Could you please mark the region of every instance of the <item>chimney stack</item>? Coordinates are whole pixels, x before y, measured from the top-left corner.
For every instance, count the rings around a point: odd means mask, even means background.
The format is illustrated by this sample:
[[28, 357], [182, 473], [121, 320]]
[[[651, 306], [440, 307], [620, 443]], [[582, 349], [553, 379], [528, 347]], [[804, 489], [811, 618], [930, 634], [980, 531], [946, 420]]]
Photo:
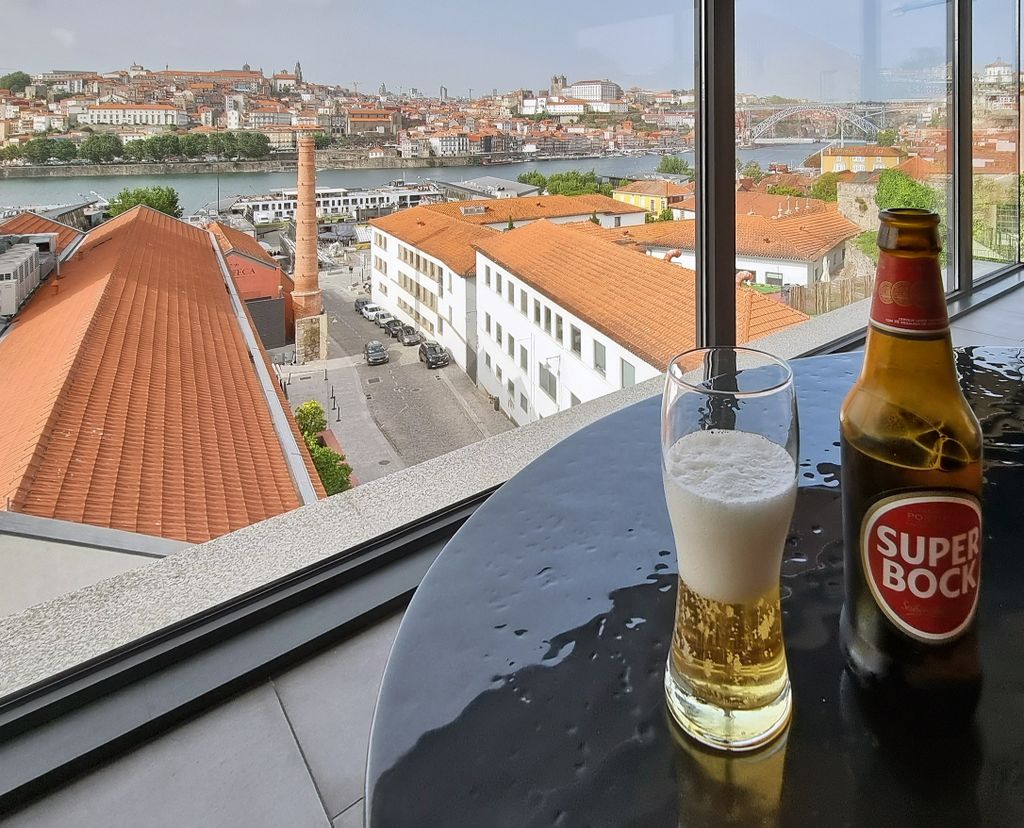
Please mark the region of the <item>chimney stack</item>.
[[316, 212], [314, 139], [312, 135], [300, 135], [298, 139], [297, 203], [296, 214], [295, 262], [293, 270], [294, 288], [292, 295], [295, 320], [317, 316], [322, 313], [322, 297], [319, 285], [319, 269], [317, 243], [318, 229]]

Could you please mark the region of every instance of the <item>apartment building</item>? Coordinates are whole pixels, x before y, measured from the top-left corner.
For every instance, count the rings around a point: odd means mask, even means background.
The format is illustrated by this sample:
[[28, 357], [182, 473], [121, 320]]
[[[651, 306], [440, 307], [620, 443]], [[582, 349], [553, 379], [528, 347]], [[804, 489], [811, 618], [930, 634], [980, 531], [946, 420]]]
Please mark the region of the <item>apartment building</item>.
[[896, 167], [902, 162], [906, 154], [901, 150], [894, 147], [871, 145], [852, 145], [844, 147], [826, 147], [821, 153], [821, 173], [847, 171], [868, 172]]
[[[136, 126], [177, 126], [182, 127], [188, 125], [188, 117], [185, 111], [174, 106], [166, 104], [146, 104], [105, 103], [85, 106], [84, 123], [91, 125]], [[79, 120], [83, 121], [83, 116], [79, 116]]]
[[[673, 355], [696, 346], [695, 272], [640, 253], [637, 248], [616, 243], [613, 237], [626, 231], [603, 231], [592, 224], [560, 225], [540, 220], [521, 229], [476, 240], [477, 315], [479, 348], [477, 382], [517, 424], [530, 422], [661, 374]], [[808, 317], [747, 287], [737, 288], [737, 341], [741, 343], [804, 322]]]
[[643, 208], [648, 212], [656, 215], [694, 193], [694, 186], [690, 184], [684, 185], [665, 180], [639, 180], [615, 189], [612, 194], [613, 199], [621, 202]]

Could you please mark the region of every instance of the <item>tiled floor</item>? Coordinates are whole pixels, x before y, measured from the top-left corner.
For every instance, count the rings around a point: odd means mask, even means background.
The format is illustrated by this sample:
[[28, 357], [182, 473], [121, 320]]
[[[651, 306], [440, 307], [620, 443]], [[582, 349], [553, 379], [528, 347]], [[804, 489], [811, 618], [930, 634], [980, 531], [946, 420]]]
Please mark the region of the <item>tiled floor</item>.
[[1024, 345], [1024, 289], [1018, 288], [993, 301], [954, 320], [952, 325], [953, 341], [955, 346], [999, 345], [1004, 346]]
[[401, 617], [397, 614], [277, 677], [237, 697], [79, 779], [2, 822], [5, 828], [45, 828], [57, 825], [96, 828], [115, 826], [179, 826], [326, 828], [356, 828], [362, 825], [363, 782], [370, 723], [381, 677]]

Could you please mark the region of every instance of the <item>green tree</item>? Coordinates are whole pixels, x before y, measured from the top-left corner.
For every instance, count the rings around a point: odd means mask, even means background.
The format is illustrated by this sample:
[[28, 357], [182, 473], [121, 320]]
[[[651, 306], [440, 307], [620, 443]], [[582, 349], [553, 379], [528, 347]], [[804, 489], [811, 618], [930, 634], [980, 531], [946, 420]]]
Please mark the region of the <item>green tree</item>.
[[108, 211], [111, 216], [115, 216], [142, 204], [174, 217], [179, 217], [183, 214], [179, 204], [177, 191], [170, 187], [154, 186], [150, 187], [131, 189], [124, 189], [110, 202]]
[[767, 193], [774, 195], [782, 196], [803, 197], [804, 193], [798, 188], [787, 185], [775, 184], [767, 186]]
[[668, 155], [664, 155], [661, 159], [657, 168], [657, 172], [661, 173], [679, 175], [692, 179], [694, 176], [694, 170], [686, 159], [678, 156]]
[[510, 213], [507, 224], [506, 231], [515, 229], [515, 225], [512, 217]]
[[583, 172], [576, 170], [571, 170], [554, 174], [548, 177], [546, 183], [547, 192], [552, 195], [562, 195], [571, 196], [598, 193], [602, 191], [601, 185], [594, 170]]
[[935, 190], [915, 180], [901, 170], [889, 169], [881, 172], [875, 196], [875, 202], [880, 209], [887, 209], [893, 207], [910, 207], [938, 211], [941, 200]]
[[887, 129], [882, 129], [877, 132], [876, 141], [879, 146], [892, 147], [895, 143], [897, 138], [897, 134], [895, 130]]
[[[314, 143], [315, 149], [325, 149], [331, 145], [331, 137], [325, 133], [321, 132], [314, 133]], [[262, 135], [262, 133], [252, 133], [254, 134], [258, 134]], [[269, 147], [269, 140], [268, 145]]]
[[122, 142], [117, 135], [106, 133], [98, 133], [92, 132], [82, 143], [79, 148], [79, 156], [93, 163], [106, 163], [122, 156], [123, 150]]
[[327, 428], [326, 414], [323, 406], [317, 400], [309, 400], [295, 408], [295, 417], [301, 433], [305, 436], [316, 436]]
[[758, 183], [763, 179], [765, 174], [760, 165], [757, 161], [751, 160], [744, 165], [740, 172], [742, 176], [753, 180], [756, 185]]
[[261, 159], [270, 156], [270, 142], [268, 137], [264, 133], [246, 131], [237, 133], [236, 139], [237, 147], [237, 152], [244, 157], [252, 159]]
[[832, 172], [828, 172], [820, 175], [813, 183], [810, 189], [809, 193], [811, 197], [820, 200], [833, 202], [837, 201], [837, 188], [839, 177], [837, 173]]
[[52, 140], [53, 153], [54, 157], [61, 161], [68, 161], [75, 160], [78, 156], [78, 152], [76, 146], [71, 140], [66, 139]]
[[45, 164], [48, 161], [55, 155], [54, 141], [47, 138], [33, 138], [23, 145], [23, 156], [30, 164], [37, 165]]
[[207, 152], [211, 155], [215, 156], [219, 158], [223, 155], [224, 145], [223, 137], [224, 133], [215, 132], [207, 134]]
[[145, 158], [160, 163], [170, 157], [181, 155], [180, 141], [177, 135], [169, 133], [152, 136], [144, 141]]
[[19, 145], [13, 144], [0, 148], [0, 161], [10, 161], [22, 158], [23, 156], [23, 148]]
[[315, 467], [328, 495], [334, 495], [351, 488], [350, 478], [352, 471], [351, 467], [344, 461], [344, 457], [329, 447], [319, 445], [314, 439], [307, 437], [306, 441]]
[[228, 131], [222, 134], [222, 156], [228, 159], [233, 159], [239, 155], [237, 136], [234, 132]]
[[538, 187], [542, 192], [546, 189], [547, 181], [546, 177], [538, 171], [534, 170], [519, 175], [516, 180], [520, 183]]
[[666, 207], [659, 213], [657, 217], [657, 221], [674, 221], [674, 215], [672, 210], [670, 207]]
[[142, 139], [137, 139], [126, 142], [123, 147], [122, 156], [126, 160], [138, 162], [144, 160], [146, 153], [146, 141]]
[[31, 76], [22, 71], [15, 71], [10, 73], [0, 76], [0, 89], [7, 89], [15, 93], [22, 93], [31, 82]]
[[181, 154], [188, 158], [198, 158], [206, 154], [208, 150], [208, 140], [206, 135], [202, 133], [189, 133], [179, 137], [179, 145]]

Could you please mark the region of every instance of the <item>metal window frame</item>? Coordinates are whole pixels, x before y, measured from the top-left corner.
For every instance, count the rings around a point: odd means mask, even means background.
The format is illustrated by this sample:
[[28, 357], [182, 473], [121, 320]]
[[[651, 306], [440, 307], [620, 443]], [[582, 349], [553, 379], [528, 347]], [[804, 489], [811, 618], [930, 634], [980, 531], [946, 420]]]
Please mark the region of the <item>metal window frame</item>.
[[972, 0], [950, 0], [947, 29], [950, 38], [952, 74], [951, 126], [953, 169], [949, 215], [949, 239], [952, 249], [948, 261], [952, 263], [955, 288], [953, 292], [957, 297], [969, 297], [973, 290], [973, 197], [972, 154], [973, 121], [972, 106], [973, 84], [973, 19]]

